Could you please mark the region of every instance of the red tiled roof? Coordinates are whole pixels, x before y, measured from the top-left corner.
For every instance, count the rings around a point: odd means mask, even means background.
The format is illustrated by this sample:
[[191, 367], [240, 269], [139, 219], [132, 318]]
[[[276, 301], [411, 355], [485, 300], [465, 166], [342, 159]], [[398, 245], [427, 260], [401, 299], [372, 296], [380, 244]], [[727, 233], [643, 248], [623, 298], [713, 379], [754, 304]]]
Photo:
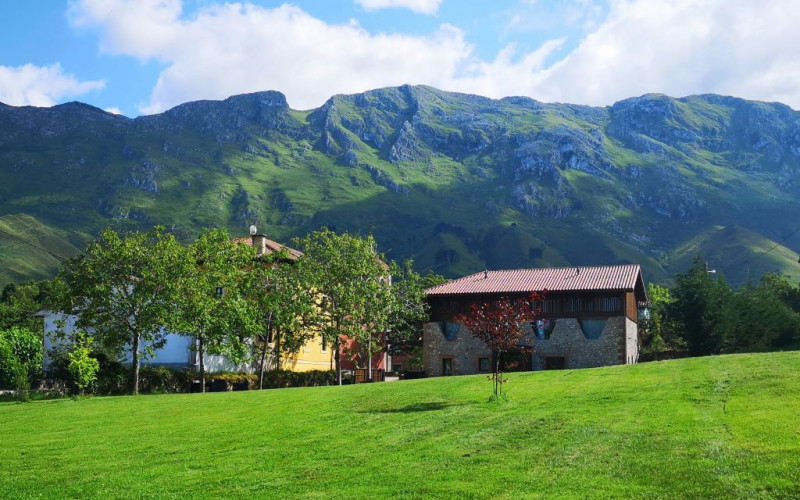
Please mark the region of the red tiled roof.
[[634, 290], [640, 271], [640, 265], [619, 265], [615, 266], [580, 267], [484, 271], [443, 284], [426, 290], [427, 296], [436, 295], [483, 294], [502, 293], [537, 292], [544, 290], [553, 291], [616, 290]]
[[237, 243], [243, 243], [255, 247], [259, 256], [264, 255], [268, 255], [282, 250], [286, 250], [290, 261], [295, 261], [302, 256], [302, 252], [268, 239], [262, 235], [256, 235], [254, 236], [246, 236], [233, 239]]

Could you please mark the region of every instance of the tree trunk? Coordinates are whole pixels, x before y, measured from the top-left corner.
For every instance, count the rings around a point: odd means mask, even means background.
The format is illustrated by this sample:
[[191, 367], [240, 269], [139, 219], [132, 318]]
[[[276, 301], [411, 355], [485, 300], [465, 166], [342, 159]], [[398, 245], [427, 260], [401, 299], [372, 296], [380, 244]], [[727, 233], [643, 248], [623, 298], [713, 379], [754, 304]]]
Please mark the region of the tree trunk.
[[494, 377], [494, 394], [497, 398], [499, 396], [498, 392], [499, 382], [499, 375], [500, 357], [501, 355], [499, 351], [496, 354], [496, 363]]
[[335, 360], [335, 366], [338, 385], [342, 385], [341, 361], [340, 358], [340, 341], [338, 337], [334, 343], [335, 353], [334, 352]]
[[133, 383], [132, 393], [134, 396], [138, 395], [139, 389], [139, 374], [140, 366], [139, 358], [140, 338], [139, 334], [134, 335], [132, 350]]
[[259, 388], [263, 390], [263, 385], [265, 369], [265, 365], [266, 353], [268, 346], [267, 339], [268, 341], [268, 336], [263, 340], [260, 358], [260, 363]]
[[206, 393], [205, 372], [203, 350], [203, 341], [202, 336], [198, 336], [198, 350], [200, 370], [200, 374], [201, 380], [200, 379], [201, 387], [201, 393]]
[[372, 381], [372, 336], [371, 331], [368, 338], [368, 344], [367, 367], [367, 379]]
[[276, 370], [281, 370], [281, 346], [280, 342], [281, 336], [281, 332], [276, 330], [274, 338], [273, 359], [274, 365]]

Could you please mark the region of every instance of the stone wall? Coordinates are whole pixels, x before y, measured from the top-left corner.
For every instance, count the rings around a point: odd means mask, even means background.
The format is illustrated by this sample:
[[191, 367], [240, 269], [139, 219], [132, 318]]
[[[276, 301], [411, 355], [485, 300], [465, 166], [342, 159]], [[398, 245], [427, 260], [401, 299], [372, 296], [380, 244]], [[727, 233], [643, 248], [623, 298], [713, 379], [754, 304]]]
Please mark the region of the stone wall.
[[464, 327], [460, 327], [452, 340], [447, 340], [443, 327], [444, 323], [436, 322], [424, 324], [423, 331], [423, 357], [426, 376], [442, 376], [443, 359], [447, 358], [451, 359], [451, 374], [456, 375], [464, 375], [480, 373], [478, 369], [478, 364], [481, 357], [491, 357], [491, 353], [481, 341], [477, 339]]
[[[636, 323], [623, 316], [608, 318], [599, 337], [595, 339], [587, 339], [578, 320], [574, 318], [551, 319], [555, 324], [548, 339], [536, 339], [532, 331], [526, 338], [524, 342], [529, 345], [533, 345], [535, 350], [532, 362], [534, 370], [544, 369], [548, 363], [547, 358], [563, 358], [563, 368], [586, 368], [631, 363], [638, 361], [638, 328]], [[491, 352], [462, 326], [450, 341], [446, 338], [442, 323], [432, 322], [424, 325], [423, 334], [424, 363], [427, 376], [442, 376], [443, 359], [451, 359], [451, 371], [453, 375], [479, 374], [479, 358], [491, 358]], [[556, 362], [561, 363], [561, 359], [553, 359], [550, 363]]]
[[573, 318], [562, 318], [554, 319], [555, 325], [549, 339], [536, 340], [533, 369], [545, 369], [546, 357], [565, 357], [565, 368], [586, 368], [621, 364], [625, 363], [626, 347], [626, 318], [622, 316], [608, 318], [600, 336], [596, 339], [587, 339], [582, 330], [579, 321]]

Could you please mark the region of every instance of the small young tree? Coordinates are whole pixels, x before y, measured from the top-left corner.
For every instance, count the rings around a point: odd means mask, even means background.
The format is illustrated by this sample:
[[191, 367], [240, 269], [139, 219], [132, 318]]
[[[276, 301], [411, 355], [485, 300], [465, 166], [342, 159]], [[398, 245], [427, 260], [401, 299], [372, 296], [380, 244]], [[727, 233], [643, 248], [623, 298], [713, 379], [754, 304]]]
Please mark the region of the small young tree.
[[496, 301], [471, 306], [469, 312], [457, 315], [453, 321], [461, 324], [469, 330], [471, 334], [483, 342], [492, 352], [495, 358], [492, 377], [494, 389], [494, 399], [502, 397], [502, 388], [503, 380], [501, 368], [501, 359], [503, 354], [509, 351], [520, 347], [520, 341], [525, 338], [524, 326], [534, 320], [537, 314], [534, 304], [542, 299], [542, 294], [533, 293], [528, 299], [503, 297]]
[[131, 392], [138, 395], [140, 360], [154, 356], [154, 351], [166, 342], [163, 327], [170, 319], [173, 309], [172, 285], [175, 281], [176, 264], [180, 259], [182, 247], [171, 234], [165, 234], [163, 228], [158, 227], [147, 233], [130, 233], [123, 237], [110, 228], [103, 231], [100, 238], [88, 245], [85, 253], [65, 262], [54, 282], [52, 301], [56, 310], [77, 316], [76, 326], [80, 329], [93, 331], [98, 342], [110, 352], [120, 355], [126, 351], [130, 353], [133, 376]]
[[79, 390], [81, 395], [85, 395], [85, 390], [93, 384], [97, 379], [97, 374], [100, 368], [99, 361], [91, 356], [94, 339], [84, 332], [78, 332], [75, 336], [72, 348], [67, 355], [69, 360], [69, 370], [73, 381]]

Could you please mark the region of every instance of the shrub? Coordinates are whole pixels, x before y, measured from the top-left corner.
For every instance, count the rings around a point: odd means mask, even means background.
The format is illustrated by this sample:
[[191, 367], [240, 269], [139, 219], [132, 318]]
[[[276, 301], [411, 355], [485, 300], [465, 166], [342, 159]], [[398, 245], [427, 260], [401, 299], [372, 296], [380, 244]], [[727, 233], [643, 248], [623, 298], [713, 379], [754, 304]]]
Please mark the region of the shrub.
[[193, 373], [183, 370], [177, 370], [164, 367], [160, 367], [144, 366], [140, 371], [140, 391], [150, 393], [182, 393], [189, 392], [193, 377]]
[[15, 389], [21, 399], [27, 400], [32, 379], [38, 375], [41, 371], [43, 352], [43, 342], [41, 336], [25, 328], [19, 327], [13, 327], [7, 330], [0, 331], [0, 387], [9, 387]]
[[90, 387], [97, 379], [97, 373], [100, 367], [97, 359], [90, 356], [91, 346], [94, 339], [83, 332], [77, 333], [77, 335], [71, 351], [68, 353], [69, 363], [69, 369], [72, 380], [79, 390], [82, 395], [85, 394], [86, 389]]

